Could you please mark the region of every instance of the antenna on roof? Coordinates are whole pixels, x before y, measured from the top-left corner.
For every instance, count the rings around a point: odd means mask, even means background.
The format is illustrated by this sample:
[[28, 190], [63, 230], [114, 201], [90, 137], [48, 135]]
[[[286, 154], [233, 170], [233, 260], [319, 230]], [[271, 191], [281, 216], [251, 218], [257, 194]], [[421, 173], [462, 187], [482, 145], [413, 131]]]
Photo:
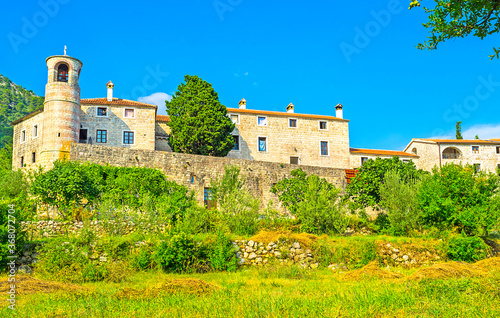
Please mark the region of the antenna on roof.
[[64, 49], [64, 53], [65, 57], [67, 55], [66, 51], [67, 53], [67, 47], [65, 44]]

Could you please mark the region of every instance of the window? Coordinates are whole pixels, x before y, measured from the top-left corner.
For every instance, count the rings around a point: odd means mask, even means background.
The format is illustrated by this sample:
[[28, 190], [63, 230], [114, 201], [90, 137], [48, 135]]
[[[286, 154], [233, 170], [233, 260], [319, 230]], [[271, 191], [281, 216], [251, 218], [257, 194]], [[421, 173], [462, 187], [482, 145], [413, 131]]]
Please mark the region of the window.
[[297, 119], [289, 119], [289, 128], [297, 128]]
[[204, 202], [205, 206], [209, 209], [214, 208], [216, 207], [216, 203], [213, 199], [213, 193], [211, 188], [204, 188]]
[[327, 121], [319, 121], [319, 129], [322, 130], [327, 130]]
[[498, 145], [496, 148], [496, 154], [500, 154], [500, 148]]
[[408, 159], [403, 159], [403, 161], [402, 159], [403, 163], [408, 163], [411, 161]]
[[190, 183], [193, 184], [195, 183], [196, 179], [196, 175], [191, 175], [190, 179]]
[[79, 143], [87, 143], [88, 131], [87, 129], [80, 129]]
[[321, 141], [320, 143], [320, 147], [321, 155], [324, 156], [328, 156], [328, 141]]
[[261, 126], [267, 126], [267, 117], [263, 116], [259, 116], [257, 120], [258, 125]]
[[368, 157], [361, 157], [361, 165], [362, 165], [366, 162], [368, 161]]
[[473, 165], [475, 173], [479, 173], [481, 169], [481, 165], [477, 163]]
[[135, 110], [130, 108], [126, 108], [125, 110], [124, 108], [124, 117], [127, 118], [134, 118], [135, 116]]
[[36, 153], [34, 152], [32, 152], [32, 163], [35, 163], [36, 161]]
[[479, 146], [472, 146], [472, 153], [475, 154], [479, 154]]
[[108, 116], [107, 111], [107, 107], [98, 107], [97, 110], [97, 116], [101, 117], [105, 117]]
[[293, 156], [291, 157], [290, 158], [290, 164], [298, 165], [299, 163], [299, 157]]
[[235, 124], [239, 124], [239, 115], [235, 114], [231, 114], [230, 117], [231, 121]]
[[497, 164], [497, 170], [499, 177], [500, 175], [500, 164]]
[[124, 131], [123, 136], [123, 143], [126, 144], [134, 144], [134, 132], [128, 131]]
[[234, 145], [233, 150], [239, 151], [240, 149], [239, 136], [237, 135], [233, 135], [234, 141]]
[[21, 143], [26, 141], [26, 132], [27, 131], [23, 130], [21, 132]]
[[417, 148], [413, 148], [412, 151], [413, 154], [416, 155], [417, 155], [417, 151], [418, 153]]
[[266, 152], [267, 150], [267, 138], [265, 137], [259, 137], [258, 140], [258, 148], [259, 152]]
[[33, 138], [37, 138], [38, 136], [38, 125], [39, 124], [33, 126]]
[[106, 143], [107, 141], [107, 131], [105, 130], [97, 130], [96, 137], [96, 142], [99, 143]]
[[68, 82], [68, 66], [65, 64], [61, 64], [58, 66], [57, 81], [60, 82]]
[[20, 167], [24, 167], [24, 156], [21, 156], [20, 165]]

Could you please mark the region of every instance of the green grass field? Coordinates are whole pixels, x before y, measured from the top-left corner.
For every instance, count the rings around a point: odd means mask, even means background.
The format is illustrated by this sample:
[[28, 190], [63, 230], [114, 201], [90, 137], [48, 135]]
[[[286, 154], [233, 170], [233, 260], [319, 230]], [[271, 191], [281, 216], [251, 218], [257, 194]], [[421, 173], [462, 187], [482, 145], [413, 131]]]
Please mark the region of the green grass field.
[[[500, 271], [494, 271], [486, 276], [471, 278], [433, 279], [414, 281], [406, 279], [414, 270], [394, 270], [404, 274], [405, 278], [395, 279], [364, 278], [357, 280], [346, 280], [343, 274], [337, 274], [327, 270], [303, 270], [297, 267], [278, 267], [272, 268], [247, 268], [234, 273], [216, 273], [185, 275], [166, 274], [159, 272], [145, 272], [133, 274], [127, 282], [117, 283], [104, 282], [83, 284], [84, 291], [70, 291], [71, 284], [61, 284], [69, 288], [49, 293], [20, 294], [17, 298], [17, 308], [14, 315], [5, 305], [0, 312], [1, 317], [15, 316], [20, 317], [205, 317], [455, 317], [500, 317]], [[154, 289], [166, 281], [178, 284], [172, 290]]]

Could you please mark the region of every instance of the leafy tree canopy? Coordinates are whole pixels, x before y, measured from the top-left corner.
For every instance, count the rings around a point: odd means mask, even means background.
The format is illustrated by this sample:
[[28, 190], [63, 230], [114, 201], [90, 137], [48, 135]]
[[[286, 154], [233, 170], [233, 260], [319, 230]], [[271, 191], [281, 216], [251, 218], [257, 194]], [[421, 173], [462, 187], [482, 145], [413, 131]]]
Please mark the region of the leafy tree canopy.
[[396, 156], [390, 159], [386, 159], [376, 158], [375, 160], [371, 159], [365, 162], [360, 168], [346, 189], [347, 195], [351, 196], [354, 201], [364, 206], [376, 206], [380, 201], [380, 187], [384, 182], [384, 176], [387, 171], [395, 171], [400, 177], [402, 182], [407, 182], [408, 180], [417, 179], [424, 173], [422, 170], [417, 170], [413, 162], [403, 162]]
[[495, 174], [475, 173], [475, 169], [470, 166], [448, 164], [439, 169], [435, 168], [432, 175], [424, 178], [419, 191], [419, 202], [424, 224], [436, 227], [441, 230], [453, 228], [468, 235], [486, 235], [500, 221], [500, 198], [498, 194], [499, 184], [499, 179]]
[[196, 76], [185, 75], [185, 83], [180, 84], [171, 101], [166, 101], [167, 112], [170, 117], [170, 121], [168, 124], [171, 130], [168, 142], [174, 152], [179, 152], [193, 154], [216, 156], [222, 157], [227, 155], [234, 146], [234, 139], [231, 134], [235, 127], [231, 120], [227, 116], [227, 108], [219, 102], [218, 95], [210, 83], [209, 83]]
[[[425, 12], [428, 14], [428, 21], [423, 24], [431, 34], [426, 41], [417, 45], [418, 49], [427, 49], [431, 50], [436, 49], [438, 44], [451, 39], [460, 38], [470, 35], [476, 36], [482, 39], [489, 35], [499, 32], [500, 22], [500, 0], [476, 0], [472, 1], [454, 0], [434, 0], [435, 4], [435, 8], [424, 7]], [[409, 8], [419, 7], [422, 1], [416, 0], [411, 0]], [[493, 48], [494, 54], [489, 58], [499, 58], [500, 48]]]

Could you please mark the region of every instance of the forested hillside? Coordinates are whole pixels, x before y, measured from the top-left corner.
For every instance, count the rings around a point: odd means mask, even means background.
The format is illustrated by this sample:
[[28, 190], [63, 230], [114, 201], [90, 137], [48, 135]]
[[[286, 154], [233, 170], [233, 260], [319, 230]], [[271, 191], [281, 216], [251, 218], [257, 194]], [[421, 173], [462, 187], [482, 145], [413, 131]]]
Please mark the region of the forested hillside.
[[30, 91], [14, 83], [4, 76], [0, 74], [0, 149], [8, 143], [12, 142], [12, 137], [13, 129], [9, 124], [13, 121], [43, 106], [44, 98], [36, 95], [33, 91]]

